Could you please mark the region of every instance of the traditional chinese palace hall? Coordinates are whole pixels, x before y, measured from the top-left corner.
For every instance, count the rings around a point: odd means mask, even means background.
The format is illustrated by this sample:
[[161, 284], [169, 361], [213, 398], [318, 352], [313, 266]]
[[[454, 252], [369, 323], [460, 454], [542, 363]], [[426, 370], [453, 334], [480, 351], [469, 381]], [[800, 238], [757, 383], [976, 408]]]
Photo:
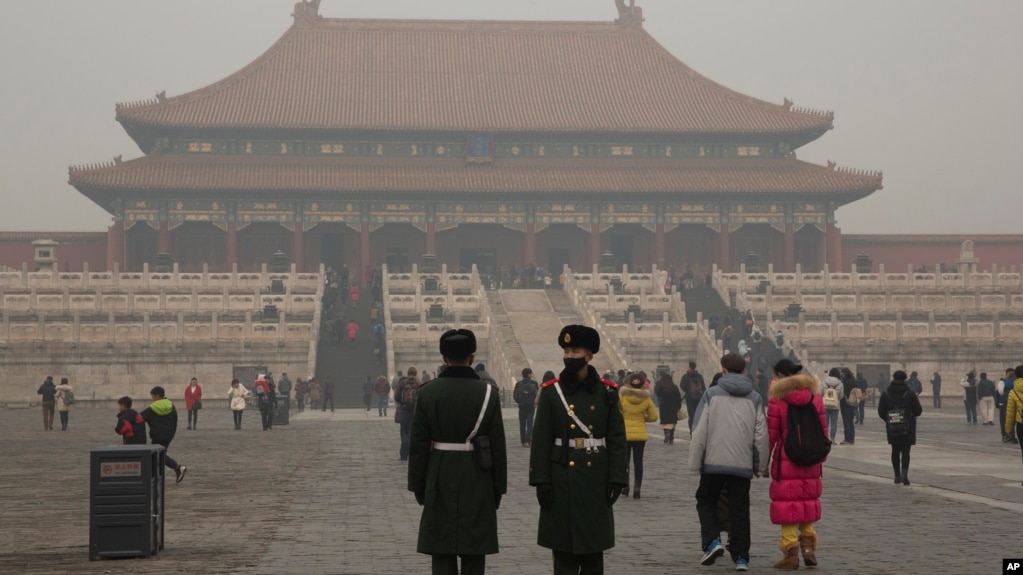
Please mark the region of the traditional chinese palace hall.
[[559, 271], [563, 264], [586, 270], [608, 252], [631, 268], [675, 265], [701, 271], [715, 263], [732, 271], [752, 252], [779, 271], [845, 265], [835, 211], [882, 188], [882, 174], [812, 164], [796, 159], [797, 150], [833, 128], [833, 114], [762, 101], [727, 89], [686, 66], [643, 29], [641, 8], [619, 4], [619, 19], [608, 22], [552, 22], [328, 19], [320, 16], [318, 0], [296, 4], [293, 23], [267, 51], [239, 71], [192, 93], [116, 105], [116, 119], [141, 149], [141, 158], [70, 168], [70, 184], [114, 216], [107, 234], [107, 267], [138, 271], [160, 252], [170, 253], [183, 270], [255, 270], [276, 251], [284, 251], [300, 271], [346, 264], [362, 277], [382, 263], [400, 272], [429, 252], [455, 270], [478, 264], [483, 271], [535, 264]]

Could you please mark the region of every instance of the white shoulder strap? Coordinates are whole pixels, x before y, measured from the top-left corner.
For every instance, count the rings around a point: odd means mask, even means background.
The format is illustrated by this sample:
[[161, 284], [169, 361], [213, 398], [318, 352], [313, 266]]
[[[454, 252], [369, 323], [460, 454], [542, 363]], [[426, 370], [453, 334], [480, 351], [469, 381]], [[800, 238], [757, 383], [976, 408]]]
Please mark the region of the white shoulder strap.
[[482, 423], [488, 405], [492, 390], [492, 386], [488, 383], [484, 383], [486, 389], [483, 404], [473, 429], [466, 441], [466, 443], [470, 443], [476, 436]]
[[586, 433], [588, 437], [592, 438], [593, 434], [589, 429], [576, 415], [569, 405], [558, 382], [557, 382], [552, 385], [556, 390], [570, 418], [575, 422], [579, 429]]

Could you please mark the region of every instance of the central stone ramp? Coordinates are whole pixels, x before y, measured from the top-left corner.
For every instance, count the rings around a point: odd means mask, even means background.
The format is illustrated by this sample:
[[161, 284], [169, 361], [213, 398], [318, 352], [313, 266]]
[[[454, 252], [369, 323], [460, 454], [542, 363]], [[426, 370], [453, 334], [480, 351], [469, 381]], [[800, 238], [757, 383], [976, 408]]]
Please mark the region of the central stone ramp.
[[[562, 291], [532, 290], [500, 290], [500, 295], [515, 338], [525, 357], [537, 378], [542, 378], [544, 372], [550, 370], [557, 374], [563, 369], [563, 354], [555, 339], [563, 326], [583, 322], [569, 302], [567, 297]], [[601, 373], [611, 366], [599, 352], [594, 358], [593, 366]]]

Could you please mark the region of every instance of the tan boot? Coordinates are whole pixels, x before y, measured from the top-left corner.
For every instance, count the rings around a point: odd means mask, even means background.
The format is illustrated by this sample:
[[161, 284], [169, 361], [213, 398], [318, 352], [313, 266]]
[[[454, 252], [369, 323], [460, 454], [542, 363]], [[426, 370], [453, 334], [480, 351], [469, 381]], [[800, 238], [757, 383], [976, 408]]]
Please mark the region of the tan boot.
[[799, 538], [799, 544], [805, 566], [810, 567], [814, 567], [818, 564], [815, 555], [818, 543], [818, 536], [815, 534], [801, 534]]
[[783, 558], [773, 565], [774, 568], [784, 570], [797, 570], [799, 567], [799, 556], [800, 546], [798, 542], [793, 542], [786, 545], [782, 544], [778, 545], [783, 554]]

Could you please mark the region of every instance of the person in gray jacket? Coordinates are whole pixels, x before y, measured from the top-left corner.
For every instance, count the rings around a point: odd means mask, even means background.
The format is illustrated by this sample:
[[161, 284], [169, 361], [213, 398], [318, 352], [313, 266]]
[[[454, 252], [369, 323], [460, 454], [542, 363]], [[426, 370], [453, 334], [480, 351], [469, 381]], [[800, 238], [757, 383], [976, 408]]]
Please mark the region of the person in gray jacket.
[[751, 479], [766, 474], [768, 459], [768, 440], [763, 398], [754, 392], [752, 380], [745, 375], [746, 363], [742, 356], [729, 353], [721, 359], [723, 375], [717, 385], [707, 390], [701, 399], [694, 416], [692, 439], [689, 456], [689, 465], [692, 472], [700, 475], [700, 483], [696, 495], [698, 512], [701, 525], [701, 544], [705, 553], [701, 561], [702, 565], [711, 565], [726, 552], [720, 541], [717, 507], [721, 489], [727, 489], [729, 514], [732, 525], [730, 552], [737, 570], [747, 570], [749, 561], [750, 535], [750, 503], [749, 496]]

